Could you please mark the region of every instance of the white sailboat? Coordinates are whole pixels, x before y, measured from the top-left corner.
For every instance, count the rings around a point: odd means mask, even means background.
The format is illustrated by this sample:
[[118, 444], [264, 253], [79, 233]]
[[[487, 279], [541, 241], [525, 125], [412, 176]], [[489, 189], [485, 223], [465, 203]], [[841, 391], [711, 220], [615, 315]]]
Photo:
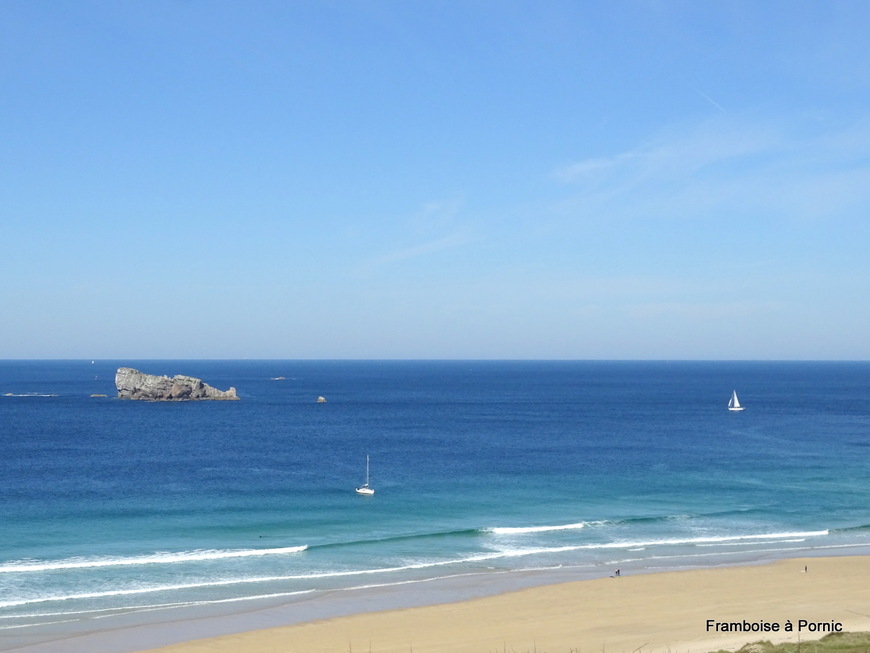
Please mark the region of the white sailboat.
[[734, 390], [730, 399], [728, 403], [728, 410], [733, 411], [741, 411], [744, 409], [740, 404], [737, 395], [736, 390]]
[[369, 457], [367, 454], [366, 459], [366, 479], [364, 484], [356, 488], [356, 493], [364, 495], [374, 495], [374, 490], [369, 485]]

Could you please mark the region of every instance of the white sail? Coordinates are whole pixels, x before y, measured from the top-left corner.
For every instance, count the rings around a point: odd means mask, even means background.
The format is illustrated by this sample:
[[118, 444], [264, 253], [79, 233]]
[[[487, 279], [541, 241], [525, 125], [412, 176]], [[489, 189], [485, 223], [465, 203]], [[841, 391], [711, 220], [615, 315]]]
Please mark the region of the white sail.
[[734, 390], [730, 399], [728, 403], [728, 409], [732, 411], [740, 411], [744, 409], [740, 404], [737, 395], [736, 390]]
[[364, 484], [356, 488], [356, 493], [366, 495], [374, 495], [374, 489], [369, 486], [369, 457], [367, 454], [366, 461], [366, 479]]

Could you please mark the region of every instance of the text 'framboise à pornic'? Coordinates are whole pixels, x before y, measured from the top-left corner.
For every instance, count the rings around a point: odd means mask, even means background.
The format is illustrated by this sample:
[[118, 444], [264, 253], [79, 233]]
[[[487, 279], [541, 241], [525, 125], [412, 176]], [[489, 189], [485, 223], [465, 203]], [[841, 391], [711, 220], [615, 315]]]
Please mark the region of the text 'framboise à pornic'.
[[832, 620], [823, 622], [800, 619], [795, 622], [788, 620], [784, 623], [761, 620], [755, 621], [717, 621], [709, 618], [706, 622], [706, 631], [711, 632], [740, 632], [745, 633], [750, 632], [754, 633], [765, 632], [799, 632], [822, 633], [843, 632], [843, 624]]

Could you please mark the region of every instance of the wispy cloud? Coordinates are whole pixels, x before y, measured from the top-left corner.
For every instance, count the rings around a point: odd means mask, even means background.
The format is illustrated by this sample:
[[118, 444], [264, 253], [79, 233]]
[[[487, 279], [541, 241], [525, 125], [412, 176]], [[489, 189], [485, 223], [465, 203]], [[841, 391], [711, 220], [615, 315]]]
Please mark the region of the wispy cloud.
[[602, 185], [631, 187], [647, 182], [660, 182], [695, 174], [709, 168], [748, 158], [770, 150], [776, 145], [776, 136], [763, 127], [748, 125], [735, 125], [726, 120], [716, 120], [689, 127], [672, 128], [636, 148], [607, 157], [591, 158], [557, 168], [554, 173], [556, 179], [562, 183], [592, 186]]
[[695, 89], [696, 92], [709, 103], [723, 113], [727, 113], [724, 107], [723, 107], [717, 102], [710, 97], [710, 96], [696, 88]]
[[401, 220], [395, 227], [396, 232], [383, 242], [393, 245], [381, 253], [370, 257], [357, 269], [357, 273], [368, 274], [379, 268], [429, 257], [465, 246], [475, 240], [470, 227], [459, 220], [463, 202], [459, 199], [427, 202], [417, 211]]
[[409, 224], [416, 234], [427, 234], [451, 228], [460, 217], [464, 202], [463, 198], [452, 198], [444, 200], [430, 201], [424, 204], [416, 213], [412, 214], [408, 220]]
[[468, 244], [471, 240], [468, 234], [460, 231], [437, 239], [415, 245], [402, 249], [390, 252], [371, 261], [369, 265], [373, 267], [391, 263], [424, 257]]
[[816, 119], [796, 118], [778, 123], [768, 120], [722, 117], [688, 127], [670, 129], [636, 148], [607, 157], [590, 158], [557, 168], [553, 173], [556, 180], [574, 190], [562, 208], [568, 210], [581, 208], [588, 213], [609, 217], [672, 217], [709, 216], [728, 212], [736, 216], [752, 213], [801, 219], [834, 215], [837, 210], [870, 201], [870, 164], [865, 154], [870, 146], [870, 125], [862, 123], [831, 128]]

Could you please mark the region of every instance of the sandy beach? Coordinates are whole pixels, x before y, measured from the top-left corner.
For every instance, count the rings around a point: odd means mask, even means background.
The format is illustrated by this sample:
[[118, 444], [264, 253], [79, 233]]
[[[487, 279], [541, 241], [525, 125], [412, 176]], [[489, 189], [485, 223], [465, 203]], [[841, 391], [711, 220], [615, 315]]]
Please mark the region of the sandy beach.
[[499, 651], [561, 653], [589, 651], [662, 653], [697, 652], [738, 648], [745, 643], [765, 638], [774, 642], [817, 639], [832, 630], [870, 631], [870, 557], [835, 557], [782, 560], [763, 565], [631, 575], [625, 569], [619, 576], [544, 586], [461, 602], [357, 615], [188, 642], [150, 650], [165, 653], [368, 653], [482, 653]]

